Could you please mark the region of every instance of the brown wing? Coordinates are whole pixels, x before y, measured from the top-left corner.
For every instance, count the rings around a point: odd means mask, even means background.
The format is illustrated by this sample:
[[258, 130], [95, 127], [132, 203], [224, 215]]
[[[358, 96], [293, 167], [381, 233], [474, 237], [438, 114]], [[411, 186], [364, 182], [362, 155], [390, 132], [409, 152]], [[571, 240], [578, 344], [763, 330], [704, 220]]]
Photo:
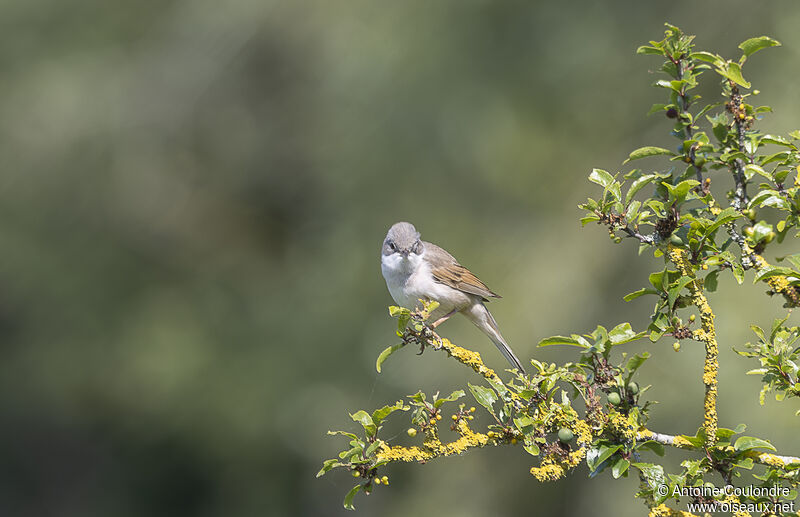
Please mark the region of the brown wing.
[[482, 297], [485, 301], [489, 297], [500, 298], [500, 296], [492, 291], [479, 279], [470, 271], [465, 267], [459, 264], [453, 256], [443, 249], [431, 243], [422, 241], [425, 247], [425, 258], [430, 263], [432, 275], [435, 281], [464, 292]]

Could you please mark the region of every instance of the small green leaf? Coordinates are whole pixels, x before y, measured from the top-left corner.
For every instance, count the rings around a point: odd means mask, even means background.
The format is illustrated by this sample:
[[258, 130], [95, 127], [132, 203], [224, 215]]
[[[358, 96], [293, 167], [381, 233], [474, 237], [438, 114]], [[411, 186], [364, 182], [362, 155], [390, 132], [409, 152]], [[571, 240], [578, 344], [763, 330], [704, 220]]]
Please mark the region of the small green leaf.
[[390, 346], [383, 350], [377, 359], [376, 364], [376, 369], [378, 373], [381, 373], [381, 366], [384, 361], [392, 354], [396, 351], [404, 347], [406, 343], [402, 343]]
[[780, 46], [781, 44], [776, 40], [766, 36], [761, 36], [748, 39], [741, 43], [738, 47], [744, 52], [744, 57], [748, 57], [754, 53], [762, 49], [775, 46]]
[[532, 441], [527, 441], [527, 439], [523, 446], [524, 450], [533, 456], [538, 456], [540, 452], [540, 449], [537, 444]]
[[350, 415], [353, 420], [361, 424], [365, 431], [369, 436], [374, 436], [377, 430], [377, 428], [372, 418], [368, 413], [363, 410], [362, 410]]
[[329, 459], [324, 461], [322, 469], [316, 474], [316, 477], [319, 478], [332, 469], [343, 465], [338, 459], [334, 458], [335, 459]]
[[398, 401], [392, 406], [387, 405], [372, 412], [372, 419], [375, 425], [380, 425], [392, 412], [399, 410], [406, 411], [410, 408], [404, 405], [402, 401]]
[[493, 403], [497, 400], [497, 396], [493, 390], [481, 386], [473, 385], [468, 383], [469, 388], [476, 401], [484, 407], [491, 413], [494, 414]]
[[646, 55], [663, 55], [663, 51], [657, 48], [649, 46], [641, 46], [637, 48], [636, 53]]
[[778, 276], [791, 276], [798, 277], [800, 274], [789, 268], [783, 267], [766, 267], [758, 272], [754, 279], [754, 283], [757, 283], [759, 281]]
[[672, 307], [680, 293], [687, 285], [694, 280], [690, 277], [682, 276], [675, 284], [674, 286], [671, 286], [668, 292], [668, 297], [669, 307]]
[[677, 154], [669, 150], [654, 146], [648, 146], [637, 149], [630, 153], [629, 157], [622, 163], [624, 164], [634, 160], [640, 159], [652, 156], [663, 155], [674, 156]]
[[623, 301], [630, 301], [644, 295], [651, 294], [659, 294], [658, 290], [647, 288], [643, 288], [628, 294], [623, 297]]
[[738, 63], [730, 62], [717, 68], [717, 72], [737, 84], [746, 88], [750, 88], [751, 84], [742, 77], [741, 67]]
[[623, 475], [628, 469], [630, 465], [630, 461], [621, 457], [617, 459], [612, 467], [612, 475], [616, 480]]
[[356, 494], [362, 489], [362, 485], [358, 484], [349, 491], [344, 500], [344, 508], [350, 510], [355, 510], [354, 506], [353, 506], [352, 502]]
[[719, 56], [705, 51], [696, 52], [692, 53], [690, 57], [694, 59], [711, 63], [715, 64], [719, 64], [725, 61]]
[[633, 181], [626, 194], [625, 198], [625, 202], [629, 203], [635, 194], [645, 186], [650, 183], [655, 179], [659, 177], [654, 174], [648, 174], [639, 177]]
[[719, 271], [715, 270], [708, 273], [704, 279], [703, 283], [705, 290], [711, 292], [715, 292], [718, 286], [718, 279]]
[[445, 398], [441, 398], [434, 401], [434, 408], [438, 408], [445, 402], [451, 402], [456, 400], [461, 397], [465, 396], [465, 392], [462, 390], [453, 391], [449, 396]]
[[660, 456], [664, 456], [665, 452], [664, 445], [658, 442], [650, 440], [652, 441], [647, 441], [643, 443], [639, 444], [638, 449], [648, 449], [655, 453], [656, 455]]
[[674, 186], [662, 181], [662, 185], [668, 190], [671, 200], [679, 203], [683, 202], [691, 189], [699, 184], [699, 182], [695, 180], [685, 180]]
[[540, 347], [555, 345], [566, 345], [577, 346], [583, 348], [588, 348], [591, 346], [585, 339], [581, 340], [575, 337], [557, 336], [553, 336], [541, 340], [538, 344], [539, 348]]
[[645, 333], [637, 333], [632, 330], [630, 323], [625, 322], [618, 325], [608, 332], [609, 340], [613, 345], [617, 345], [629, 342], [643, 337]]
[[752, 437], [742, 436], [735, 441], [734, 448], [737, 451], [744, 451], [759, 448], [767, 449], [775, 451], [775, 447], [767, 441], [758, 438]]
[[591, 471], [595, 471], [603, 462], [617, 452], [622, 446], [620, 445], [609, 445], [611, 446], [602, 445], [597, 448], [591, 448], [587, 454], [587, 465]]
[[606, 188], [607, 188], [613, 183], [614, 179], [608, 172], [600, 169], [593, 169], [589, 176], [589, 180]]

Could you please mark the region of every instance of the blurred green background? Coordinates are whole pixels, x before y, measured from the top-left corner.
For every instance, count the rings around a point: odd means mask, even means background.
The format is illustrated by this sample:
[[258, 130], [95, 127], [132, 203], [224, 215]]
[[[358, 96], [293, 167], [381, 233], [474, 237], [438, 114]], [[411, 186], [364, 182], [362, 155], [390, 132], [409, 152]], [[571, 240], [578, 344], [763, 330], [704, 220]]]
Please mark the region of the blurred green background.
[[[799, 127], [800, 5], [796, 1], [550, 2], [203, 1], [0, 2], [0, 271], [0, 514], [12, 516], [191, 516], [338, 515], [353, 479], [340, 471], [315, 480], [322, 460], [334, 456], [344, 442], [325, 434], [328, 429], [356, 429], [347, 412], [377, 407], [419, 390], [449, 392], [477, 379], [438, 353], [398, 352], [377, 375], [373, 364], [380, 350], [396, 341], [386, 308], [391, 302], [379, 269], [379, 246], [391, 222], [412, 220], [425, 238], [444, 246], [504, 297], [490, 306], [506, 337], [521, 359], [574, 360], [574, 350], [535, 348], [541, 337], [630, 321], [636, 329], [647, 325], [651, 300], [624, 303], [621, 296], [644, 285], [647, 272], [663, 266], [650, 256], [637, 259], [635, 243], [614, 246], [597, 225], [580, 229], [576, 204], [595, 192], [584, 179], [593, 166], [616, 171], [631, 149], [644, 145], [673, 146], [665, 119], [643, 115], [664, 93], [650, 87], [658, 60], [634, 55], [636, 46], [662, 37], [665, 20], [697, 35], [700, 47], [736, 58], [739, 41], [766, 33], [785, 44], [752, 57], [744, 72], [775, 112], [762, 126], [775, 133]], [[561, 482], [540, 486], [527, 472], [532, 463], [520, 449], [498, 448], [419, 466], [396, 466], [387, 471], [393, 484], [355, 502], [362, 515], [465, 515], [641, 515], [635, 479], [587, 478], [584, 466]], [[720, 417], [723, 427], [748, 422], [748, 433], [770, 438], [786, 453], [798, 454], [796, 400], [758, 407], [759, 379], [742, 375], [754, 366], [730, 350], [750, 339], [749, 322], [766, 325], [783, 310], [758, 287], [722, 282], [714, 297], [721, 347]], [[664, 433], [692, 433], [701, 422], [701, 349], [688, 343], [675, 355], [669, 341], [630, 346], [653, 354], [640, 376], [657, 405], [651, 427]], [[441, 333], [481, 352], [490, 366], [506, 366], [492, 344], [463, 318], [453, 318]], [[387, 430], [404, 443], [407, 418], [394, 416]], [[672, 450], [670, 466], [686, 457]]]

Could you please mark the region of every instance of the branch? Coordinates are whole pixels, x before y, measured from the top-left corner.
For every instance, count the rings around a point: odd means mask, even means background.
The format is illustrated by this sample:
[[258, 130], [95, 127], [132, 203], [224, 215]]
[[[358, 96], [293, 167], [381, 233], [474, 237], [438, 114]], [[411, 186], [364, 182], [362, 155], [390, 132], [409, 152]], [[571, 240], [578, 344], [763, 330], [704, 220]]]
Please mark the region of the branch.
[[716, 339], [714, 320], [714, 315], [703, 292], [702, 287], [695, 275], [686, 251], [670, 245], [668, 251], [670, 260], [675, 264], [682, 275], [694, 280], [687, 285], [691, 293], [693, 303], [700, 313], [701, 328], [693, 332], [693, 338], [704, 343], [706, 353], [702, 380], [705, 386], [704, 409], [704, 424], [707, 440], [707, 446], [714, 446], [718, 424], [718, 417], [716, 407], [719, 363], [718, 362], [718, 345]]

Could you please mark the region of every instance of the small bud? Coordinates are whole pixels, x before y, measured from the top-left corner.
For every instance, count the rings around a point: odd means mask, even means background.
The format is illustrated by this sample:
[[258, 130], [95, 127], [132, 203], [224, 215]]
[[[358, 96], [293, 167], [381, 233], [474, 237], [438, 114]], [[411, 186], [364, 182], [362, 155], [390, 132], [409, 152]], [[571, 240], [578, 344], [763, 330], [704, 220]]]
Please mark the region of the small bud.
[[489, 431], [487, 434], [487, 437], [491, 439], [495, 437], [495, 433], [493, 431]]
[[453, 414], [451, 418], [452, 418], [453, 422], [454, 421], [458, 420], [458, 416], [455, 414]]
[[677, 342], [677, 341], [673, 344], [673, 348], [675, 351], [676, 352], [680, 351], [681, 346], [680, 342]]
[[516, 438], [512, 438], [510, 441], [510, 443], [515, 445], [517, 443], [517, 439]]
[[384, 484], [388, 484], [388, 476], [383, 476], [381, 479], [381, 480]]
[[412, 437], [416, 436], [417, 432], [418, 431], [414, 428], [409, 428], [407, 431], [408, 436]]
[[690, 322], [694, 322], [696, 320], [696, 316], [697, 315], [694, 314], [690, 315], [689, 320]]
[[373, 480], [374, 484], [379, 485], [381, 482], [380, 478], [377, 478], [377, 477]]
[[752, 93], [754, 95], [759, 95], [761, 93], [760, 90], [753, 90]]
[[441, 414], [437, 414], [435, 418], [436, 418], [437, 421], [440, 421], [442, 418]]
[[469, 408], [469, 412], [473, 413], [477, 410], [476, 409], [474, 406]]
[[470, 414], [467, 418], [469, 419], [467, 420], [472, 420], [475, 418], [471, 415]]
[[708, 266], [707, 264], [703, 264], [702, 267], [703, 270], [708, 270]]
[[355, 471], [352, 474], [353, 477], [356, 478], [360, 477], [360, 476], [359, 472]]

